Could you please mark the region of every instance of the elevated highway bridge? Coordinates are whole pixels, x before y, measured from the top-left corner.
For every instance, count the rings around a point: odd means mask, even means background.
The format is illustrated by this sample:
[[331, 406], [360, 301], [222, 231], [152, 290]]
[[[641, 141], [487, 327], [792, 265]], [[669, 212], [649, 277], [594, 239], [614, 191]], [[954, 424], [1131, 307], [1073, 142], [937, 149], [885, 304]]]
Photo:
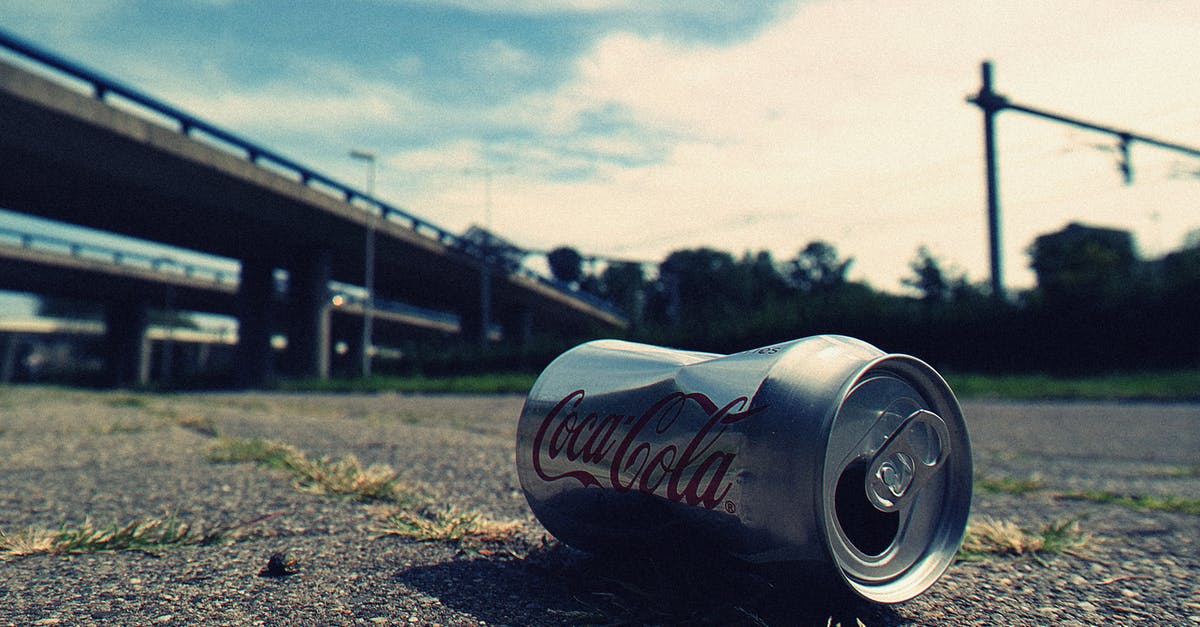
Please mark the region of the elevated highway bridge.
[[[270, 372], [270, 337], [279, 327], [288, 330], [291, 372], [305, 376], [328, 376], [331, 281], [365, 286], [369, 236], [374, 239], [374, 297], [454, 313], [467, 340], [485, 342], [495, 322], [509, 341], [518, 341], [536, 327], [578, 332], [626, 326], [625, 317], [605, 302], [514, 266], [486, 245], [466, 240], [416, 216], [113, 80], [0, 31], [0, 164], [0, 208], [236, 260], [241, 264], [238, 282], [199, 292], [239, 319], [238, 362], [244, 384], [256, 384]], [[100, 290], [112, 314], [108, 326], [126, 334], [142, 332], [145, 304], [122, 290]], [[35, 284], [22, 288], [8, 271], [0, 275], [0, 289], [42, 290]], [[290, 277], [284, 300], [280, 304], [275, 279], [281, 269]], [[160, 272], [143, 279], [168, 284], [181, 280]], [[113, 353], [114, 364], [136, 359], [135, 355]]]

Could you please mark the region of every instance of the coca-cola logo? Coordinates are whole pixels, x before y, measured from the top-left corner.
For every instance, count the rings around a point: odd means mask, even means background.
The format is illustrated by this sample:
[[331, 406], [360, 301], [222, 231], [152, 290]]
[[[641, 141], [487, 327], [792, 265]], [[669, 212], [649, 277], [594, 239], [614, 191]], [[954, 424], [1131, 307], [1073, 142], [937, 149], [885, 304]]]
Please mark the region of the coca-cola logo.
[[[630, 414], [599, 411], [582, 411], [580, 407], [586, 396], [585, 390], [579, 388], [556, 403], [540, 424], [533, 438], [532, 465], [537, 476], [545, 482], [573, 479], [584, 486], [609, 487], [620, 492], [633, 490], [712, 510], [726, 499], [733, 483], [726, 477], [738, 453], [720, 448], [719, 442], [729, 426], [764, 410], [766, 405], [748, 409], [749, 399], [743, 395], [721, 407], [705, 394], [674, 392], [653, 403], [643, 412]], [[567, 469], [556, 473], [545, 470], [560, 458], [570, 462]], [[695, 416], [698, 411], [701, 418], [688, 425], [679, 425], [681, 416]], [[585, 466], [597, 468], [597, 473]]]

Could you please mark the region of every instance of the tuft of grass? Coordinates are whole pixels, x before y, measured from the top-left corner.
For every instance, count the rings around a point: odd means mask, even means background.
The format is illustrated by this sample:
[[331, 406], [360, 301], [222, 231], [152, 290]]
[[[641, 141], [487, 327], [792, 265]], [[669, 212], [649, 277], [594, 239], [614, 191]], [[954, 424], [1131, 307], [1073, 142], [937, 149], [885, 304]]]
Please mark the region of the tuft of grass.
[[483, 554], [489, 545], [501, 544], [513, 539], [520, 529], [520, 522], [496, 522], [475, 511], [436, 505], [423, 489], [402, 483], [393, 469], [385, 465], [363, 466], [355, 456], [314, 458], [289, 445], [259, 438], [248, 439], [220, 437], [210, 452], [208, 459], [214, 463], [252, 462], [267, 468], [280, 469], [289, 473], [300, 490], [314, 494], [352, 497], [356, 500], [380, 502], [396, 508], [384, 513], [382, 522], [371, 530], [382, 535], [404, 536], [422, 542], [445, 542], [455, 545], [465, 552]]
[[1109, 491], [1090, 490], [1072, 492], [1061, 495], [1060, 498], [1071, 500], [1079, 500], [1105, 504], [1113, 504], [1135, 510], [1146, 511], [1161, 511], [1200, 515], [1200, 499], [1170, 495], [1164, 496], [1123, 494]]
[[328, 457], [313, 459], [301, 453], [286, 458], [287, 468], [293, 475], [299, 488], [305, 491], [322, 495], [349, 496], [359, 500], [392, 500], [401, 492], [395, 471], [386, 465], [373, 465], [364, 468], [356, 457], [351, 455], [339, 459]]
[[147, 431], [150, 427], [145, 424], [141, 424], [118, 419], [108, 424], [94, 427], [88, 430], [95, 435], [120, 435], [137, 434]]
[[958, 553], [958, 560], [969, 561], [981, 560], [993, 555], [1028, 556], [1056, 555], [1082, 547], [1089, 540], [1089, 536], [1080, 530], [1078, 516], [1061, 521], [1049, 523], [1035, 529], [1026, 528], [1014, 522], [987, 518], [972, 521], [968, 526], [963, 543]]
[[173, 516], [163, 518], [139, 518], [123, 525], [115, 523], [107, 526], [96, 526], [89, 517], [77, 527], [64, 526], [57, 530], [29, 529], [13, 533], [0, 531], [0, 556], [12, 558], [41, 554], [60, 554], [128, 551], [133, 550], [151, 552], [177, 546], [212, 544], [224, 538], [228, 532], [218, 529], [206, 530], [181, 521]]
[[1039, 475], [1035, 474], [1027, 478], [1003, 477], [980, 477], [976, 478], [974, 486], [977, 491], [996, 494], [1022, 495], [1041, 490], [1044, 486], [1044, 482]]
[[427, 504], [413, 512], [402, 508], [385, 517], [382, 523], [372, 530], [382, 535], [395, 535], [411, 538], [419, 542], [443, 542], [455, 545], [465, 552], [480, 553], [486, 546], [504, 543], [514, 538], [521, 528], [519, 521], [501, 522], [488, 519], [476, 511], [465, 511], [453, 506], [435, 507]]
[[207, 437], [214, 438], [218, 436], [218, 432], [215, 421], [211, 417], [207, 416], [188, 415], [179, 417], [175, 420], [175, 424], [179, 427]]
[[[1167, 468], [1155, 474], [1157, 476], [1169, 478], [1193, 478], [1200, 477], [1200, 465], [1192, 465], [1190, 466], [1176, 466]], [[0, 431], [1, 436], [3, 431]]]
[[314, 458], [290, 445], [259, 438], [238, 438], [220, 437], [210, 451], [208, 459], [214, 463], [230, 463], [251, 462], [268, 468], [284, 470], [291, 475], [297, 487], [304, 491], [321, 495], [344, 496], [366, 501], [383, 500], [406, 501], [410, 490], [398, 482], [396, 471], [385, 465], [363, 466], [355, 456], [349, 455], [343, 458], [324, 457]]
[[286, 461], [288, 457], [301, 454], [296, 449], [288, 445], [260, 438], [244, 438], [220, 437], [210, 450], [208, 460], [213, 463], [238, 463], [251, 462], [259, 465], [277, 469], [285, 469], [287, 465]]
[[145, 408], [148, 404], [148, 400], [140, 396], [125, 394], [117, 394], [109, 397], [104, 401], [108, 406], [116, 408]]

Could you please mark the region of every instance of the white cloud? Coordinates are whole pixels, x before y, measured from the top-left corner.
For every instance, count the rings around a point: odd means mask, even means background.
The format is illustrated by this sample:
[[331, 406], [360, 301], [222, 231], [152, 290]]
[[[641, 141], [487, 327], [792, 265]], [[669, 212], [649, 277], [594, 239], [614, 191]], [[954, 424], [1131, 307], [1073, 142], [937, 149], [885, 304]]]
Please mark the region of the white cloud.
[[[356, 65], [302, 60], [310, 53], [299, 48], [292, 73], [246, 88], [214, 60], [189, 73], [131, 49], [119, 53], [123, 76], [169, 101], [256, 140], [288, 134], [298, 137], [296, 160], [353, 174], [338, 146], [371, 138], [390, 173], [379, 182], [388, 197], [451, 229], [482, 220], [483, 182], [462, 173], [468, 167], [505, 167], [489, 158], [503, 154], [515, 167], [495, 178], [494, 225], [511, 240], [532, 246], [575, 245], [585, 252], [623, 254], [657, 261], [678, 247], [708, 245], [733, 251], [770, 249], [783, 259], [812, 239], [825, 238], [856, 259], [853, 271], [883, 289], [895, 289], [918, 245], [923, 243], [979, 280], [986, 276], [980, 113], [963, 99], [979, 85], [979, 61], [994, 58], [997, 88], [1015, 100], [1200, 146], [1200, 15], [1192, 2], [980, 2], [829, 0], [801, 4], [748, 39], [720, 44], [670, 38], [632, 22], [595, 40], [565, 84], [532, 88], [500, 102], [451, 105], [433, 102], [408, 81], [436, 70], [415, 54], [397, 56], [389, 68], [398, 79], [385, 80]], [[1135, 229], [1144, 249], [1167, 248], [1199, 223], [1200, 181], [1168, 178], [1178, 159], [1136, 148], [1137, 185], [1122, 187], [1111, 156], [1090, 147], [1107, 139], [1006, 112], [999, 119], [1007, 273], [1017, 284], [1030, 282], [1023, 250], [1032, 238], [1075, 219]], [[721, 16], [727, 5], [622, 0], [522, 1], [428, 0], [477, 12], [543, 16], [556, 13]], [[476, 62], [519, 87], [548, 60], [499, 32]], [[86, 20], [64, 14], [67, 3], [48, 3], [46, 19]], [[103, 11], [120, 3], [88, 3], [88, 11]], [[305, 151], [315, 144], [328, 148], [324, 157]]]
[[[979, 60], [996, 59], [997, 88], [1022, 101], [1144, 129], [1197, 138], [1200, 94], [1190, 77], [1198, 72], [1200, 15], [1182, 15], [1184, 3], [1148, 6], [1138, 3], [1084, 4], [923, 2], [898, 4], [840, 0], [810, 4], [750, 41], [727, 47], [692, 45], [625, 32], [608, 35], [579, 64], [578, 78], [549, 106], [564, 120], [590, 103], [611, 102], [628, 109], [641, 124], [679, 137], [667, 162], [613, 175], [612, 181], [568, 186], [540, 185], [511, 199], [516, 206], [540, 201], [548, 213], [587, 215], [588, 229], [569, 229], [585, 250], [633, 252], [656, 260], [673, 247], [705, 243], [733, 250], [767, 248], [790, 255], [811, 238], [826, 238], [857, 259], [855, 270], [885, 289], [895, 289], [918, 245], [925, 243], [979, 280], [986, 276], [980, 113], [963, 98], [979, 87]], [[1120, 216], [1142, 192], [1122, 189], [1110, 161], [1062, 156], [1065, 129], [1008, 113], [1001, 115], [1003, 205], [1008, 276], [1018, 285], [1030, 281], [1023, 249], [1033, 237], [1075, 220], [1115, 223], [1144, 232], [1146, 220]], [[544, 241], [570, 226], [570, 220], [556, 219], [561, 228], [529, 232]], [[1156, 222], [1160, 230], [1187, 228], [1167, 220], [1165, 209]], [[1180, 204], [1159, 192], [1149, 202]], [[1175, 117], [1170, 124], [1157, 111]], [[689, 224], [712, 225], [698, 231]]]
[[536, 70], [536, 65], [533, 58], [528, 52], [524, 51], [501, 39], [495, 39], [475, 54], [474, 62], [486, 72], [490, 74], [513, 75], [527, 75]]

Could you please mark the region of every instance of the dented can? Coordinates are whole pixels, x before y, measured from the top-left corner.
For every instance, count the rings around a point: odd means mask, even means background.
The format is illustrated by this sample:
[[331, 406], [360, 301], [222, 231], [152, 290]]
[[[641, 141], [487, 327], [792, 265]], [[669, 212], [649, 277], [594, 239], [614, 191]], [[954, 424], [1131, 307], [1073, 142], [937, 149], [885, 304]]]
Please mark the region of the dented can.
[[562, 354], [544, 370], [530, 391], [519, 420], [516, 450], [518, 475], [531, 510], [548, 531], [564, 543], [583, 550], [713, 551], [753, 564], [787, 564], [834, 577], [864, 598], [889, 604], [910, 599], [930, 587], [951, 564], [964, 533], [971, 499], [972, 467], [969, 439], [961, 410], [948, 385], [930, 366], [912, 356], [888, 354], [863, 341], [825, 334], [729, 355], [683, 351], [613, 340], [589, 341]]

